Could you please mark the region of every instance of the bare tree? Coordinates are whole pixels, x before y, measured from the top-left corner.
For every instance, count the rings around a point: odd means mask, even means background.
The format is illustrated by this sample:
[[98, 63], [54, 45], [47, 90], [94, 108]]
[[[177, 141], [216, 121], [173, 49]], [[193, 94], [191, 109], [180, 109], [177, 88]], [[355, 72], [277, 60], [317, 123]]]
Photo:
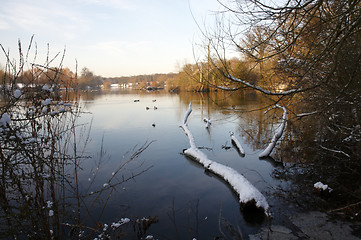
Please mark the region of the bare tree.
[[[202, 30], [204, 38], [204, 46], [211, 42], [211, 58], [213, 66], [224, 76], [224, 82], [214, 87], [231, 91], [235, 91], [242, 88], [250, 88], [273, 99], [275, 104], [279, 103], [287, 108], [292, 118], [302, 119], [304, 126], [295, 130], [294, 134], [303, 135], [308, 128], [311, 132], [309, 135], [313, 148], [318, 148], [318, 156], [326, 161], [318, 160], [318, 165], [322, 165], [322, 169], [316, 171], [318, 177], [325, 176], [354, 201], [360, 201], [359, 195], [360, 190], [340, 182], [346, 182], [345, 171], [350, 182], [355, 181], [359, 182], [361, 165], [360, 152], [361, 136], [360, 132], [361, 106], [361, 0], [338, 1], [334, 0], [296, 0], [274, 1], [248, 0], [219, 1], [222, 7], [217, 16], [214, 26]], [[241, 60], [247, 62], [248, 72], [253, 72], [257, 79], [251, 80], [245, 77], [235, 75], [236, 69], [229, 64], [227, 58], [229, 50], [238, 51]], [[294, 146], [290, 140], [287, 148], [293, 150]], [[330, 162], [330, 157], [336, 160]], [[287, 135], [285, 139], [292, 139]]]
[[[215, 28], [202, 31], [205, 37], [205, 43], [211, 43], [213, 63], [229, 81], [235, 82], [269, 95], [291, 95], [317, 88], [323, 88], [333, 83], [338, 86], [341, 79], [335, 79], [335, 71], [342, 75], [345, 70], [340, 68], [340, 63], [350, 59], [350, 55], [346, 60], [344, 53], [353, 49], [350, 61], [355, 62], [360, 59], [359, 47], [360, 29], [360, 1], [348, 1], [344, 2], [320, 0], [307, 1], [293, 0], [267, 4], [257, 0], [241, 0], [226, 2], [219, 1], [225, 11], [220, 11]], [[231, 74], [232, 70], [226, 63], [226, 48], [232, 48], [240, 52], [242, 58], [254, 63], [250, 70], [257, 70], [260, 76], [259, 84], [253, 84], [245, 79], [237, 78]], [[354, 83], [357, 76], [352, 76], [352, 79], [342, 80], [342, 85]], [[353, 69], [357, 70], [359, 66], [354, 64]]]

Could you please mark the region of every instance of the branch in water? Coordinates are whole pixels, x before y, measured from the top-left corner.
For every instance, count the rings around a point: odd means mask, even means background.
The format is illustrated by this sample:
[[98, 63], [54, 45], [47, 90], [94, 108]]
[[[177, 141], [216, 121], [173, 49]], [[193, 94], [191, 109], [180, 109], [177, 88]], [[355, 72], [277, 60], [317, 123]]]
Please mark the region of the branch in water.
[[269, 206], [267, 201], [263, 194], [257, 189], [242, 175], [233, 169], [227, 166], [225, 166], [209, 159], [207, 156], [196, 147], [193, 135], [187, 127], [186, 122], [190, 114], [191, 110], [191, 103], [185, 115], [184, 121], [181, 127], [183, 129], [189, 140], [190, 148], [184, 151], [184, 154], [190, 157], [194, 160], [202, 165], [207, 170], [220, 177], [226, 181], [238, 195], [240, 204], [254, 203], [256, 207], [263, 209], [265, 214], [268, 216], [269, 214]]
[[283, 112], [282, 122], [277, 132], [276, 132], [267, 148], [259, 155], [259, 158], [268, 157], [274, 149], [277, 142], [280, 138], [281, 137], [286, 125], [287, 117], [287, 112], [286, 108], [279, 105], [276, 105], [276, 107], [281, 108], [283, 109], [284, 113]]

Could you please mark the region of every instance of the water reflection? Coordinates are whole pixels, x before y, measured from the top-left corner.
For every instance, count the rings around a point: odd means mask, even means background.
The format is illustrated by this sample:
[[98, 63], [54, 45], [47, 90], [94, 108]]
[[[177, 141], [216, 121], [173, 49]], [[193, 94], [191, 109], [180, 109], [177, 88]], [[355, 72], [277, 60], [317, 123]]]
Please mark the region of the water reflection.
[[[206, 173], [191, 161], [186, 161], [180, 153], [189, 146], [187, 141], [179, 127], [189, 103], [191, 100], [194, 108], [189, 124], [198, 144], [214, 160], [234, 168], [243, 174], [258, 188], [267, 195], [270, 188], [278, 184], [270, 175], [277, 161], [260, 161], [257, 156], [261, 148], [266, 146], [273, 133], [268, 131], [274, 128], [275, 121], [272, 117], [278, 118], [279, 112], [271, 117], [255, 110], [260, 108], [266, 100], [253, 93], [245, 94], [238, 96], [234, 94], [218, 93], [203, 94], [184, 93], [173, 95], [162, 92], [127, 92], [123, 94], [116, 94], [115, 90], [103, 94], [96, 95], [96, 100], [87, 103], [86, 108], [93, 113], [93, 139], [97, 139], [100, 135], [104, 134], [104, 144], [107, 148], [110, 156], [109, 165], [111, 166], [114, 156], [120, 155], [133, 145], [138, 144], [142, 140], [155, 140], [150, 150], [144, 157], [144, 166], [154, 166], [150, 171], [136, 179], [136, 183], [124, 186], [126, 190], [121, 193], [122, 198], [129, 207], [123, 214], [127, 216], [157, 216], [161, 220], [150, 228], [151, 232], [157, 236], [162, 234], [174, 239], [183, 237], [188, 234], [175, 231], [174, 224], [168, 221], [172, 202], [185, 203], [181, 208], [184, 212], [175, 210], [177, 228], [184, 227], [188, 217], [186, 209], [187, 203], [197, 201], [199, 210], [203, 215], [198, 218], [205, 220], [197, 223], [201, 236], [212, 238], [219, 234], [217, 225], [220, 211], [222, 208], [222, 218], [233, 219], [232, 224], [239, 225], [245, 233], [256, 231], [263, 222], [256, 219], [249, 219], [247, 215], [242, 214], [232, 191], [221, 181]], [[245, 148], [246, 155], [241, 157], [234, 148], [226, 150], [221, 147], [225, 145], [231, 145], [229, 130], [235, 131]], [[205, 117], [211, 119], [212, 125], [207, 130], [203, 121]], [[115, 218], [114, 211], [105, 217], [109, 219]], [[255, 225], [247, 223], [248, 221], [259, 222]], [[156, 102], [158, 110], [151, 108]], [[211, 228], [215, 231], [204, 230]], [[154, 122], [156, 127], [151, 127]], [[234, 213], [238, 208], [238, 214]], [[135, 98], [140, 101], [134, 102]], [[146, 110], [147, 105], [150, 109]]]
[[[268, 144], [282, 114], [278, 111], [265, 113], [256, 110], [267, 104], [267, 100], [252, 92], [245, 92], [239, 95], [221, 92], [205, 94], [186, 93], [170, 94], [160, 91], [144, 92], [116, 90], [82, 92], [80, 96], [72, 95], [67, 96], [68, 101], [79, 99], [83, 110], [77, 124], [92, 123], [85, 153], [89, 158], [84, 159], [78, 172], [79, 195], [88, 196], [82, 200], [81, 216], [86, 226], [91, 226], [101, 232], [104, 227], [116, 222], [119, 226], [113, 233], [127, 234], [123, 239], [135, 239], [151, 234], [156, 238], [181, 239], [189, 238], [212, 239], [220, 235], [219, 227], [238, 226], [244, 235], [255, 232], [262, 226], [268, 223], [262, 218], [253, 218], [254, 209], [249, 213], [250, 208], [240, 208], [238, 201], [234, 194], [223, 181], [208, 173], [180, 153], [190, 145], [179, 126], [190, 101], [193, 105], [193, 112], [188, 123], [197, 143], [210, 159], [231, 167], [242, 174], [265, 195], [273, 211], [280, 208], [283, 203], [273, 195], [274, 189], [287, 186], [288, 183], [272, 178], [272, 171], [281, 166], [276, 150], [275, 158], [258, 159], [259, 152]], [[244, 147], [245, 155], [240, 155], [235, 148], [225, 148], [221, 146], [231, 146], [229, 131], [233, 131]], [[134, 157], [133, 153], [146, 142], [153, 142], [147, 149]], [[203, 119], [206, 117], [212, 121], [212, 125], [206, 129]], [[220, 221], [225, 225], [219, 226]], [[118, 173], [119, 166], [123, 166]], [[69, 223], [70, 228], [74, 227]]]

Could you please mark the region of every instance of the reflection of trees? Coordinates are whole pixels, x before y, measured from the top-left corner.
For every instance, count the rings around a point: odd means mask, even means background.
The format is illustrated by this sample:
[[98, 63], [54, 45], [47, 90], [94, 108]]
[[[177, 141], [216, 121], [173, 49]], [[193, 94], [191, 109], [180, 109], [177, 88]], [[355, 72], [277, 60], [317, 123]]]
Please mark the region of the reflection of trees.
[[187, 106], [191, 101], [193, 106], [199, 106], [201, 110], [205, 112], [210, 119], [218, 112], [221, 112], [222, 114], [231, 118], [237, 118], [239, 122], [239, 127], [237, 130], [250, 146], [253, 146], [253, 150], [256, 150], [264, 148], [270, 140], [272, 136], [272, 131], [277, 125], [277, 120], [282, 117], [282, 112], [278, 111], [274, 111], [264, 114], [264, 110], [263, 106], [267, 104], [269, 101], [261, 95], [253, 91], [245, 91], [238, 94], [220, 91], [221, 92], [197, 93], [181, 92], [179, 95], [181, 104]]
[[[312, 168], [309, 168], [305, 171], [300, 171], [306, 176], [300, 176], [304, 181], [308, 180], [312, 189], [312, 181], [322, 180], [332, 186], [339, 195], [334, 194], [336, 202], [336, 196], [345, 195], [345, 199], [341, 198], [343, 203], [337, 206], [360, 202], [361, 190], [358, 186], [361, 181], [360, 140], [360, 131], [356, 131], [359, 127], [358, 117], [359, 113], [352, 108], [340, 109], [333, 105], [335, 113], [331, 118], [317, 117], [305, 117], [294, 115], [295, 112], [302, 112], [302, 106], [296, 107], [289, 107], [289, 117], [285, 131], [277, 147], [272, 155], [275, 161], [279, 161], [300, 164], [312, 164]], [[237, 134], [240, 134], [247, 144], [253, 147], [254, 151], [265, 148], [279, 125], [282, 115], [282, 110], [273, 110], [264, 115], [264, 107], [269, 101], [258, 94], [245, 92], [238, 94], [231, 94], [220, 92], [212, 92], [208, 94], [186, 93], [181, 92], [180, 97], [181, 104], [185, 107], [192, 101], [193, 106], [202, 106], [210, 118], [218, 112], [233, 119], [237, 117], [238, 125]], [[278, 173], [278, 177], [286, 176], [288, 180], [290, 176]], [[290, 169], [285, 168], [285, 172], [289, 171]]]

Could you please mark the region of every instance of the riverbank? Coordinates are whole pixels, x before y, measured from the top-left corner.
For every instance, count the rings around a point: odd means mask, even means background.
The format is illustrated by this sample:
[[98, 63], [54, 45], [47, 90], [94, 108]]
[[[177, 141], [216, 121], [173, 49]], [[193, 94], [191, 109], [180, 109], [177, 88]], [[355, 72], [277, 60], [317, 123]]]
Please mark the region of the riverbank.
[[361, 222], [349, 222], [336, 219], [328, 214], [316, 211], [301, 213], [289, 216], [289, 222], [283, 226], [279, 225], [273, 225], [267, 228], [262, 228], [258, 234], [250, 235], [249, 240], [283, 240], [300, 239], [337, 240], [342, 239], [353, 240], [357, 240], [361, 238]]

